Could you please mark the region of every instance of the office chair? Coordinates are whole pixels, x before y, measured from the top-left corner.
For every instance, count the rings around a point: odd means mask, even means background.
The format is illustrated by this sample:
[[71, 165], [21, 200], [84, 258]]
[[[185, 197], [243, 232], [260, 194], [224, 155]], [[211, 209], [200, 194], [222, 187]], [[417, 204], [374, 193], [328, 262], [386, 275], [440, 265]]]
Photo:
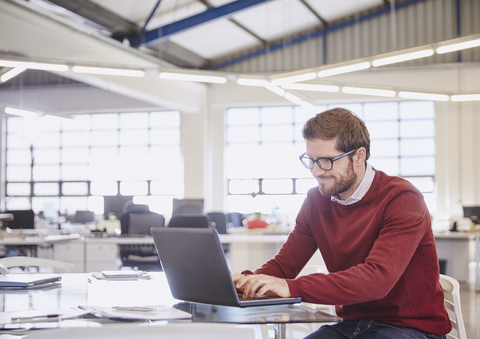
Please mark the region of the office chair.
[[[43, 258], [33, 257], [16, 256], [14, 257], [10, 257], [0, 258], [0, 274], [16, 273], [21, 272], [25, 272], [32, 273], [29, 267], [34, 267], [38, 268], [34, 272], [40, 272], [40, 268], [43, 267], [53, 269], [54, 272], [58, 272], [73, 273], [75, 265], [71, 263], [69, 263], [62, 261]], [[19, 268], [19, 270], [15, 270], [11, 271], [12, 268]]]
[[172, 216], [172, 217], [169, 222], [168, 227], [180, 227], [201, 228], [205, 228], [209, 227], [209, 221], [207, 217], [208, 216], [201, 215], [191, 216], [183, 215], [179, 215], [177, 216]]
[[[162, 269], [154, 244], [144, 244], [140, 245], [136, 244], [124, 244], [119, 246], [120, 256], [122, 263], [122, 267], [129, 267], [147, 271], [162, 271]], [[128, 226], [128, 235], [150, 235], [150, 229], [153, 227], [165, 227], [165, 219], [163, 215], [152, 212], [142, 212], [140, 213], [129, 213], [127, 222]]]
[[129, 201], [124, 205], [124, 206], [122, 214], [119, 219], [120, 219], [121, 227], [121, 233], [124, 234], [128, 234], [129, 232], [130, 213], [150, 213], [150, 210], [148, 205], [140, 204], [133, 204], [133, 202]]
[[466, 332], [461, 309], [460, 298], [460, 288], [459, 284], [457, 280], [451, 277], [444, 275], [440, 274], [440, 283], [444, 291], [445, 298], [444, 303], [446, 309], [450, 319], [452, 326], [452, 331], [445, 336], [450, 339], [466, 339]]
[[207, 213], [207, 216], [211, 223], [212, 222], [216, 224], [214, 226], [219, 234], [226, 234], [227, 232], [227, 216], [225, 213], [219, 212], [209, 212], [211, 213]]

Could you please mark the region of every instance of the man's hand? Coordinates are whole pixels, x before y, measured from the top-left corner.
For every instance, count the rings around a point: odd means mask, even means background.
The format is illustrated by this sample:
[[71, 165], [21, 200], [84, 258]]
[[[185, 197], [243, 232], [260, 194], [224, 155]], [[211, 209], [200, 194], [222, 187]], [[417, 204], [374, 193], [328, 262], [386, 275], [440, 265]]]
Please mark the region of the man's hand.
[[244, 276], [238, 273], [232, 275], [233, 282], [238, 291], [243, 291], [243, 299], [249, 299], [258, 296], [264, 295], [284, 297], [289, 297], [291, 296], [287, 282], [283, 279], [270, 276], [266, 275], [250, 275]]

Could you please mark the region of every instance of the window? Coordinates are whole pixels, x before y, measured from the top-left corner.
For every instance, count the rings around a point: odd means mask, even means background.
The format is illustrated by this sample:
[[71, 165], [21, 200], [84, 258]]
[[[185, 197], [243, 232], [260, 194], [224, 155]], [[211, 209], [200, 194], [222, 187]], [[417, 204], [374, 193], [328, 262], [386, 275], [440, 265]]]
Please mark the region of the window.
[[172, 199], [183, 193], [183, 168], [180, 151], [180, 112], [138, 112], [132, 113], [88, 114], [74, 115], [71, 122], [57, 123], [40, 117], [31, 119], [16, 117], [6, 118], [6, 209], [32, 209], [37, 213], [50, 206], [61, 213], [74, 213], [77, 209], [82, 210], [89, 209], [98, 214], [103, 214], [103, 196], [117, 195], [134, 196], [134, 202], [148, 204], [151, 210], [166, 214], [171, 213]]
[[[279, 218], [281, 216], [283, 222], [292, 224], [309, 188], [316, 186], [316, 182], [298, 160], [298, 156], [305, 151], [305, 143], [301, 134], [301, 130], [306, 121], [315, 115], [299, 107], [264, 107], [260, 108], [231, 108], [226, 113], [226, 173], [228, 185], [227, 210], [245, 213], [257, 212]], [[388, 103], [374, 103], [319, 106], [318, 113], [336, 107], [342, 107], [352, 111], [365, 121], [371, 137], [371, 157], [368, 163], [390, 175], [401, 176], [412, 182], [424, 195], [431, 212], [435, 206], [434, 187], [435, 161], [435, 139], [434, 106], [432, 102], [392, 102]]]

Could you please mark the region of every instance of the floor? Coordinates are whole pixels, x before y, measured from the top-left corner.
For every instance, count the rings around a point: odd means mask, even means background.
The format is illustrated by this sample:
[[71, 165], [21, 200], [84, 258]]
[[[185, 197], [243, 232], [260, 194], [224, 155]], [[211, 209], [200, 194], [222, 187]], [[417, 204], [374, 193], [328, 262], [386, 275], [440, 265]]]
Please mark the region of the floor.
[[475, 283], [461, 283], [460, 289], [462, 310], [464, 320], [468, 339], [480, 339], [480, 292], [475, 292]]

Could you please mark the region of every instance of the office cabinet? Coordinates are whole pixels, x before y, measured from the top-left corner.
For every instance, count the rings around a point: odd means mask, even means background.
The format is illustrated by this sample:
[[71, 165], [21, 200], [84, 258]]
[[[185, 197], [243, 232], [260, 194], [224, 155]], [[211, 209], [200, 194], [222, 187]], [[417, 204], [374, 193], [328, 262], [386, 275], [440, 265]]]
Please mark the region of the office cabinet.
[[104, 270], [112, 270], [116, 269], [117, 265], [118, 251], [118, 247], [116, 243], [103, 240], [99, 239], [88, 239], [85, 243], [85, 272], [98, 272]]
[[76, 241], [60, 242], [53, 244], [53, 259], [68, 262], [74, 264], [75, 266], [74, 272], [79, 273], [85, 272], [84, 257], [85, 259], [85, 251], [84, 242], [80, 240]]

